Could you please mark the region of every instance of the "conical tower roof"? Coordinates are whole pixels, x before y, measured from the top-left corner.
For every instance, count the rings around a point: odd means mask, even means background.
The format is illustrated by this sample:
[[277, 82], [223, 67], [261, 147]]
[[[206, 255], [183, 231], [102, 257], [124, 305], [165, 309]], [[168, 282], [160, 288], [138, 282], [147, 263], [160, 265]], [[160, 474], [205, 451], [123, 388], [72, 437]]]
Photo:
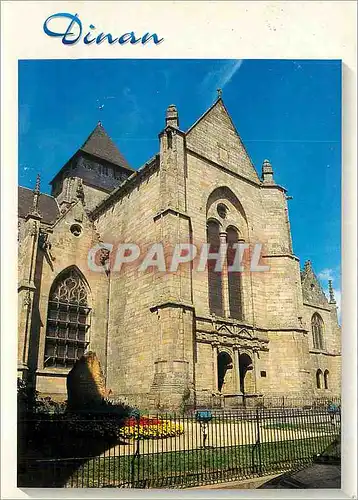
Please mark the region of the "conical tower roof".
[[83, 153], [90, 155], [95, 159], [96, 159], [108, 162], [115, 166], [119, 167], [131, 175], [135, 170], [129, 166], [129, 164], [105, 130], [101, 122], [99, 122], [83, 144], [61, 169], [56, 174], [50, 182], [52, 186], [60, 174], [68, 171], [68, 168], [72, 161]]
[[127, 161], [109, 136], [100, 122], [99, 122], [95, 128], [81, 147], [80, 150], [97, 157], [105, 160], [121, 167], [133, 170], [129, 165]]

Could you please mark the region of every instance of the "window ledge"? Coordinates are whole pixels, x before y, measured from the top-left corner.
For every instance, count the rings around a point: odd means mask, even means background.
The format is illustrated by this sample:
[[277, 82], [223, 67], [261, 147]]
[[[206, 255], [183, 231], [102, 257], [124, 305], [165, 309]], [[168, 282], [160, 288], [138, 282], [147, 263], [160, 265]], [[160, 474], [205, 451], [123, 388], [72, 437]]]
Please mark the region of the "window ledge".
[[56, 376], [60, 377], [65, 376], [67, 376], [72, 367], [65, 368], [61, 368], [47, 367], [49, 368], [44, 368], [36, 371], [36, 375]]

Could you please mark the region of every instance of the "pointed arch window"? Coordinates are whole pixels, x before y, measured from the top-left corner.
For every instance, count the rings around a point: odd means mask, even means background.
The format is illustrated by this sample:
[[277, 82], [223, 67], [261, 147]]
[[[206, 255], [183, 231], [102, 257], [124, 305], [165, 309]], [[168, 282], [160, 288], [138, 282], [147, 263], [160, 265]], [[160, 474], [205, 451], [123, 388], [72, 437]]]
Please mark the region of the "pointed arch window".
[[329, 375], [329, 371], [327, 370], [325, 370], [324, 373], [324, 387], [325, 389], [329, 389], [328, 379]]
[[323, 331], [323, 321], [321, 317], [318, 313], [315, 313], [312, 317], [311, 324], [312, 329], [313, 347], [316, 349], [324, 350]]
[[[222, 271], [215, 271], [216, 259], [208, 259], [207, 265], [208, 273], [209, 308], [211, 313], [221, 317], [224, 315], [223, 310], [222, 283]], [[220, 248], [220, 227], [218, 223], [214, 221], [208, 221], [207, 226], [207, 241], [209, 245], [209, 253], [218, 253]]]
[[48, 310], [45, 345], [44, 367], [70, 367], [83, 355], [88, 344], [89, 315], [90, 311], [88, 300], [88, 294], [87, 287], [79, 272], [74, 268], [70, 268], [59, 275], [55, 280], [51, 288], [48, 305]]
[[228, 275], [228, 287], [229, 309], [229, 314], [231, 318], [239, 319], [243, 319], [242, 306], [241, 274], [240, 271], [231, 271], [229, 267], [233, 265], [237, 249], [235, 247], [239, 240], [238, 233], [236, 229], [230, 226], [227, 230], [227, 240], [228, 248], [227, 253]]

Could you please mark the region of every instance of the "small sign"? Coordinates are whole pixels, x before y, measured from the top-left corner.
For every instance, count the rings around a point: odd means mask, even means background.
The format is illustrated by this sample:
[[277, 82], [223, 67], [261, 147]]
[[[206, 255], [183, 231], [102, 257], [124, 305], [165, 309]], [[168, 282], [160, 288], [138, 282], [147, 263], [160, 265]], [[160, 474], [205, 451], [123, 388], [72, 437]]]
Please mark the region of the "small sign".
[[204, 411], [197, 411], [196, 414], [196, 420], [200, 422], [208, 422], [212, 420], [212, 415], [211, 411], [206, 410]]

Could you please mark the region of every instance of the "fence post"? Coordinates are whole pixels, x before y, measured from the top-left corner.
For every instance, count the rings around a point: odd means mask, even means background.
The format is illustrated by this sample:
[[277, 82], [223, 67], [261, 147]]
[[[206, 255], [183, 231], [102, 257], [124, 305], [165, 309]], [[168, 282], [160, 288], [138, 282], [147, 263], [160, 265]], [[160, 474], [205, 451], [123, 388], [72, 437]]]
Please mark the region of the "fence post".
[[[137, 432], [136, 445], [136, 450], [132, 458], [131, 465], [131, 480], [130, 478], [131, 485], [130, 483], [131, 488], [134, 488], [135, 480], [135, 462], [137, 458], [139, 462], [140, 453], [140, 437], [139, 433], [140, 423], [140, 412], [133, 412], [136, 419]], [[139, 463], [138, 464], [138, 473], [139, 471]]]
[[[262, 475], [262, 463], [261, 450], [260, 429], [260, 412], [259, 408], [256, 408], [256, 438], [256, 442], [252, 450], [252, 460], [253, 472], [258, 472], [259, 475]], [[254, 453], [257, 447], [258, 451], [258, 467], [254, 462]]]
[[257, 429], [258, 448], [259, 462], [259, 473], [262, 474], [262, 465], [261, 448], [260, 429], [260, 425], [261, 421], [260, 416], [260, 411], [258, 407], [256, 410]]

